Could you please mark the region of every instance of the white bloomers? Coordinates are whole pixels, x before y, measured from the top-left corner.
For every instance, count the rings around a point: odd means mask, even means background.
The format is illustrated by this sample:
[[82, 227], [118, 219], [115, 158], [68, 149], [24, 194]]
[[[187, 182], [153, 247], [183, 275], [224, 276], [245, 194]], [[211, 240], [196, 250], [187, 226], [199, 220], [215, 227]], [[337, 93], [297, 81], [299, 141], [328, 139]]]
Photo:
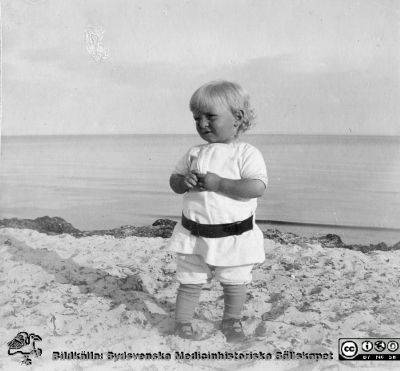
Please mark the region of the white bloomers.
[[202, 256], [193, 254], [185, 254], [177, 253], [177, 272], [176, 279], [182, 284], [203, 284], [211, 281], [213, 277], [221, 283], [231, 285], [238, 285], [250, 283], [252, 279], [252, 275], [251, 272], [254, 265], [250, 264], [237, 266], [216, 266], [208, 265], [204, 260]]

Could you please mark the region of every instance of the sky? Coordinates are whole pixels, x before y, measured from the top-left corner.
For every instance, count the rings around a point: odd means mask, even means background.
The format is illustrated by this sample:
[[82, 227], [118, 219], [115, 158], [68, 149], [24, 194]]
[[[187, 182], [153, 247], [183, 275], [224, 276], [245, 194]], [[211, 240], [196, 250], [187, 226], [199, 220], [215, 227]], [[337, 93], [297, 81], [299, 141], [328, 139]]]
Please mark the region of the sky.
[[131, 0], [3, 0], [1, 5], [2, 29], [2, 135], [101, 134], [155, 134], [196, 133], [188, 102], [193, 91], [207, 81], [219, 79], [237, 80], [249, 93], [258, 119], [252, 133], [380, 135], [400, 135], [400, 1], [394, 0]]

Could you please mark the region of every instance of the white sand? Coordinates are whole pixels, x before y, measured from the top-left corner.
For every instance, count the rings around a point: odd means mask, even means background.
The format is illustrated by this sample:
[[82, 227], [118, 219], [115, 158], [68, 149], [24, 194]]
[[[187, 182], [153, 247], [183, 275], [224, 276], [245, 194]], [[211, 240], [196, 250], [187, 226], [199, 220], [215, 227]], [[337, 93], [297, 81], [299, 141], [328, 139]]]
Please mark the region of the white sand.
[[[97, 236], [78, 239], [68, 235], [50, 236], [30, 230], [0, 229], [1, 268], [0, 289], [0, 331], [1, 339], [0, 370], [187, 370], [191, 369], [212, 370], [245, 369], [258, 370], [351, 370], [358, 368], [371, 370], [400, 369], [398, 362], [337, 362], [338, 339], [342, 337], [400, 337], [400, 307], [399, 303], [400, 269], [400, 251], [386, 252], [379, 251], [368, 254], [342, 249], [326, 249], [316, 245], [284, 246], [265, 240], [266, 262], [255, 269], [253, 282], [249, 287], [245, 311], [245, 330], [250, 339], [247, 343], [236, 345], [227, 344], [218, 329], [223, 307], [222, 292], [218, 283], [214, 282], [203, 290], [200, 305], [196, 313], [195, 326], [207, 339], [197, 342], [184, 340], [172, 335], [174, 303], [177, 285], [174, 279], [175, 264], [173, 255], [165, 250], [167, 240], [160, 238], [145, 238], [131, 237], [124, 239]], [[293, 350], [297, 352], [333, 352], [334, 360], [309, 361], [243, 360], [222, 360], [218, 361], [194, 360], [184, 361], [174, 359], [175, 351], [192, 352], [275, 352], [281, 350]], [[105, 358], [108, 352], [163, 352], [172, 354], [172, 360], [121, 360], [116, 362], [107, 360], [52, 360], [52, 353], [57, 351], [103, 352]], [[42, 357], [34, 358], [31, 366], [21, 365], [22, 356], [7, 356], [7, 344], [20, 330], [40, 335], [43, 340], [35, 344], [43, 350]]]

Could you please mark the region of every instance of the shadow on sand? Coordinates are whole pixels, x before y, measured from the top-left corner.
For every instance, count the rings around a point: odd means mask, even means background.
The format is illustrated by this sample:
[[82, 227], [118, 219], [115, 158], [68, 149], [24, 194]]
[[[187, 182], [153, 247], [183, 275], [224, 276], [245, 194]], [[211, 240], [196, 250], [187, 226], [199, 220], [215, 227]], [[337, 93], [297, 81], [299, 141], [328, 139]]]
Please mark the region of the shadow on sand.
[[[34, 249], [22, 242], [17, 240], [8, 238], [5, 242], [14, 261], [38, 266], [53, 276], [56, 281], [61, 284], [67, 284], [77, 286], [82, 294], [91, 294], [111, 300], [109, 311], [123, 304], [127, 310], [144, 313], [147, 323], [142, 323], [143, 327], [149, 325], [158, 329], [160, 334], [165, 335], [172, 332], [173, 324], [173, 313], [174, 303], [158, 300], [153, 293], [145, 292], [147, 291], [142, 279], [143, 273], [138, 271], [124, 277], [120, 277], [114, 276], [103, 270], [79, 265], [72, 258], [64, 259], [55, 252], [45, 248], [41, 249]], [[155, 292], [159, 288], [155, 288]]]

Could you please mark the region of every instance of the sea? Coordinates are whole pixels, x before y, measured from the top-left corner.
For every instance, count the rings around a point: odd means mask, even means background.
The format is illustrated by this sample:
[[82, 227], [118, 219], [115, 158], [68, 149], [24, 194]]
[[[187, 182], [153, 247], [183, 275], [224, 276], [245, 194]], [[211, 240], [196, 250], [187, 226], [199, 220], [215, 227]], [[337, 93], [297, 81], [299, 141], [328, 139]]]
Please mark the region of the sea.
[[[159, 218], [171, 218], [177, 220], [181, 213], [181, 196], [173, 193], [169, 187], [169, 177], [176, 163], [191, 146], [201, 143], [201, 139], [194, 135], [76, 135], [72, 136], [2, 136], [1, 141], [0, 174], [0, 219], [16, 217], [33, 219], [45, 215], [62, 217], [80, 230], [108, 229], [126, 225], [147, 225]], [[261, 228], [273, 228], [306, 236], [336, 233], [347, 243], [360, 243], [365, 244], [382, 242], [393, 244], [400, 241], [400, 137], [394, 136], [278, 135], [257, 135], [245, 134], [241, 139], [255, 145], [262, 153], [268, 168], [269, 184], [265, 195], [259, 199], [256, 217]]]

